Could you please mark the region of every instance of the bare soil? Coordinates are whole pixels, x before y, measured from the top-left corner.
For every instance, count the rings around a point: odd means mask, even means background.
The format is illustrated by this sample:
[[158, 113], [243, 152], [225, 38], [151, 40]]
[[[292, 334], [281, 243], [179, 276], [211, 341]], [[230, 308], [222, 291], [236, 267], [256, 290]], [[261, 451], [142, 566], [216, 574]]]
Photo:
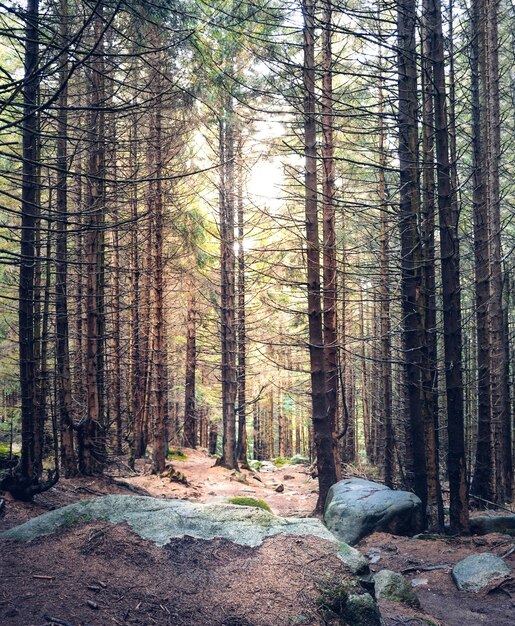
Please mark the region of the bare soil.
[[[109, 624], [215, 626], [285, 626], [296, 624], [329, 624], [316, 608], [321, 588], [349, 578], [344, 567], [323, 541], [313, 538], [270, 537], [260, 548], [240, 547], [223, 540], [203, 541], [187, 537], [160, 548], [134, 534], [127, 526], [98, 522], [75, 526], [28, 544], [0, 543], [0, 624], [8, 626], [104, 626]], [[311, 516], [317, 500], [316, 482], [305, 465], [293, 465], [267, 472], [242, 471], [238, 474], [214, 465], [214, 460], [206, 452], [182, 449], [188, 458], [170, 463], [187, 478], [187, 486], [170, 480], [169, 476], [151, 476], [149, 461], [139, 461], [135, 475], [120, 461], [112, 465], [106, 477], [61, 480], [54, 488], [36, 497], [34, 503], [13, 502], [7, 494], [4, 512], [0, 519], [0, 531], [54, 508], [109, 493], [127, 493], [219, 503], [237, 495], [264, 499], [278, 516]], [[387, 626], [434, 624], [438, 626], [508, 626], [515, 623], [515, 583], [511, 580], [482, 594], [469, 594], [457, 591], [450, 574], [452, 565], [466, 556], [488, 551], [504, 556], [514, 546], [513, 539], [505, 535], [428, 540], [412, 539], [377, 533], [363, 540], [357, 547], [371, 558], [371, 571], [387, 568], [403, 573], [415, 583], [422, 610], [416, 611], [388, 601], [379, 603]], [[514, 553], [505, 558], [515, 568]]]
[[[510, 580], [498, 587], [493, 587], [483, 593], [477, 594], [458, 591], [451, 577], [451, 569], [454, 564], [470, 555], [488, 552], [503, 556], [507, 554], [515, 544], [513, 538], [505, 535], [493, 534], [480, 537], [467, 537], [436, 539], [416, 539], [394, 536], [384, 533], [376, 533], [361, 541], [356, 547], [366, 555], [377, 561], [369, 566], [373, 573], [385, 568], [402, 573], [413, 582], [424, 612], [433, 618], [434, 623], [449, 626], [478, 626], [485, 624], [492, 626], [508, 626], [515, 625], [515, 580]], [[392, 603], [380, 603], [383, 616], [390, 618], [389, 624], [418, 623], [406, 621], [412, 612]], [[515, 569], [515, 554], [513, 553], [505, 559]]]

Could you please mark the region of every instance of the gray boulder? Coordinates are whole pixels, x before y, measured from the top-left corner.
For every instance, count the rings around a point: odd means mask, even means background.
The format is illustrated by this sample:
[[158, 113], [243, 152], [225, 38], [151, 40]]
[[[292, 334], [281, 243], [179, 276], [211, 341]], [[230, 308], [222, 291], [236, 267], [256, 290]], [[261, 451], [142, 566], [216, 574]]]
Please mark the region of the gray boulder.
[[511, 568], [499, 557], [494, 554], [488, 553], [484, 553], [479, 555], [472, 555], [458, 562], [454, 567], [452, 571], [453, 578], [459, 590], [464, 591], [477, 593], [494, 581], [500, 579], [510, 576], [511, 572]]
[[515, 532], [515, 515], [480, 515], [482, 516], [470, 517], [470, 531], [472, 534], [483, 535], [491, 533], [505, 533], [508, 531]]
[[381, 531], [399, 535], [413, 535], [421, 532], [424, 528], [424, 519], [421, 500], [414, 494], [410, 492], [392, 490], [384, 485], [358, 478], [341, 480], [330, 488], [325, 507], [324, 520], [327, 528], [343, 541], [349, 544], [355, 544], [362, 538], [376, 531]]
[[277, 535], [312, 536], [331, 542], [338, 551], [341, 545], [320, 521], [312, 518], [282, 518], [257, 508], [226, 504], [202, 504], [179, 500], [169, 500], [140, 496], [120, 495], [116, 494], [83, 501], [48, 512], [0, 534], [0, 538], [21, 541], [30, 541], [40, 536], [51, 534], [64, 527], [68, 527], [76, 523], [99, 520], [115, 523], [127, 523], [135, 533], [160, 545], [166, 544], [170, 539], [188, 536], [209, 540], [216, 538], [223, 538], [240, 545], [259, 546], [265, 538]]
[[384, 570], [380, 571], [374, 575], [375, 593], [377, 600], [384, 599], [405, 604], [415, 608], [419, 608], [420, 604], [417, 596], [412, 587], [406, 578], [400, 574], [390, 570]]

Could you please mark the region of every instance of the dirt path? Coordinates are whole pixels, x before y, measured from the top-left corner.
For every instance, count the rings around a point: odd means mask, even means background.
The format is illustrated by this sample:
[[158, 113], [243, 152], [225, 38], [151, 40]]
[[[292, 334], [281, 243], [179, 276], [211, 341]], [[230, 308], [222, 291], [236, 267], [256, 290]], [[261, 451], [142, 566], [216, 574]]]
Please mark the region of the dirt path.
[[266, 463], [259, 472], [244, 470], [238, 473], [214, 465], [214, 459], [203, 450], [180, 449], [188, 457], [184, 460], [171, 460], [174, 469], [183, 473], [189, 482], [189, 487], [172, 481], [167, 477], [158, 477], [150, 475], [150, 462], [140, 462], [139, 468], [143, 473], [139, 476], [124, 479], [132, 484], [146, 490], [154, 497], [177, 498], [192, 500], [204, 503], [224, 502], [233, 497], [248, 496], [265, 500], [275, 514], [282, 516], [291, 516], [302, 517], [311, 515], [316, 505], [317, 497], [317, 481], [312, 478], [305, 465], [288, 465], [277, 469], [270, 463]]

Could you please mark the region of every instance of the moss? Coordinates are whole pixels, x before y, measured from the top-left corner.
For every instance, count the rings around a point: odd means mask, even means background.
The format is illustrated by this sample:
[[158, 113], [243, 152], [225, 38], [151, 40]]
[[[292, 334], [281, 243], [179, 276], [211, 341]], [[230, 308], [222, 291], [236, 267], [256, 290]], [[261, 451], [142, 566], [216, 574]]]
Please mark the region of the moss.
[[264, 500], [251, 497], [235, 497], [228, 500], [228, 503], [243, 506], [258, 508], [266, 511], [272, 513], [272, 511], [268, 504]]
[[[63, 513], [63, 522], [62, 526], [65, 528], [69, 528], [76, 524], [86, 523], [94, 521], [96, 518], [88, 513], [80, 513], [75, 512], [71, 513], [67, 511]], [[104, 521], [108, 521], [107, 519]]]
[[0, 456], [8, 456], [10, 452], [10, 445], [7, 443], [1, 443], [0, 441]]
[[415, 608], [419, 608], [420, 604], [417, 596], [410, 583], [399, 573], [389, 570], [380, 570], [374, 577], [376, 599], [384, 598], [384, 599], [402, 603]]
[[283, 465], [289, 464], [290, 460], [289, 458], [279, 457], [278, 457], [273, 460], [274, 465], [279, 468], [285, 466]]
[[381, 618], [377, 604], [369, 593], [361, 593], [357, 579], [330, 579], [319, 587], [320, 595], [317, 600], [317, 607], [322, 616], [325, 623], [358, 626], [380, 626]]
[[181, 461], [185, 461], [188, 457], [180, 449], [176, 449], [174, 450], [170, 450], [167, 456], [167, 459], [170, 460]]
[[260, 471], [263, 465], [263, 464], [261, 461], [257, 460], [253, 460], [249, 462], [250, 468], [256, 470], [256, 471]]
[[330, 612], [342, 617], [344, 613], [348, 598], [349, 593], [348, 590], [348, 585], [344, 583], [344, 584], [331, 585], [320, 590], [320, 595], [317, 600], [318, 609], [323, 613]]

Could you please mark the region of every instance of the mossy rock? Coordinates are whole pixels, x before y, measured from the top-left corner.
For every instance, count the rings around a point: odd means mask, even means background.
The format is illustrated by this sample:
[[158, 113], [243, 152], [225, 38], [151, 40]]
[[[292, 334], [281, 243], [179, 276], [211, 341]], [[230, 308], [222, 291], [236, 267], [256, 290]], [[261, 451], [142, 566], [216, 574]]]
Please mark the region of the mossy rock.
[[344, 615], [345, 622], [354, 626], [381, 626], [382, 622], [381, 615], [377, 604], [371, 595], [367, 593], [361, 594], [349, 594]]
[[317, 600], [318, 610], [322, 613], [325, 621], [328, 617], [331, 624], [334, 618], [338, 619], [340, 623], [355, 626], [381, 626], [381, 616], [377, 604], [372, 596], [367, 593], [360, 593], [356, 580], [343, 580], [338, 583], [333, 582], [326, 585], [321, 589], [321, 593]]
[[228, 503], [240, 506], [244, 506], [258, 508], [266, 511], [272, 513], [272, 511], [268, 504], [264, 500], [251, 497], [235, 497], [228, 500]]
[[168, 460], [183, 461], [187, 460], [188, 457], [180, 449], [176, 449], [174, 450], [170, 450], [168, 453], [167, 458]]
[[273, 464], [278, 468], [280, 468], [290, 463], [290, 459], [288, 458], [282, 457], [278, 457], [274, 459], [273, 460]]
[[400, 574], [386, 569], [380, 571], [374, 575], [375, 590], [376, 598], [379, 599], [383, 598], [387, 600], [403, 603], [414, 608], [420, 608], [420, 604], [417, 596], [408, 580]]

